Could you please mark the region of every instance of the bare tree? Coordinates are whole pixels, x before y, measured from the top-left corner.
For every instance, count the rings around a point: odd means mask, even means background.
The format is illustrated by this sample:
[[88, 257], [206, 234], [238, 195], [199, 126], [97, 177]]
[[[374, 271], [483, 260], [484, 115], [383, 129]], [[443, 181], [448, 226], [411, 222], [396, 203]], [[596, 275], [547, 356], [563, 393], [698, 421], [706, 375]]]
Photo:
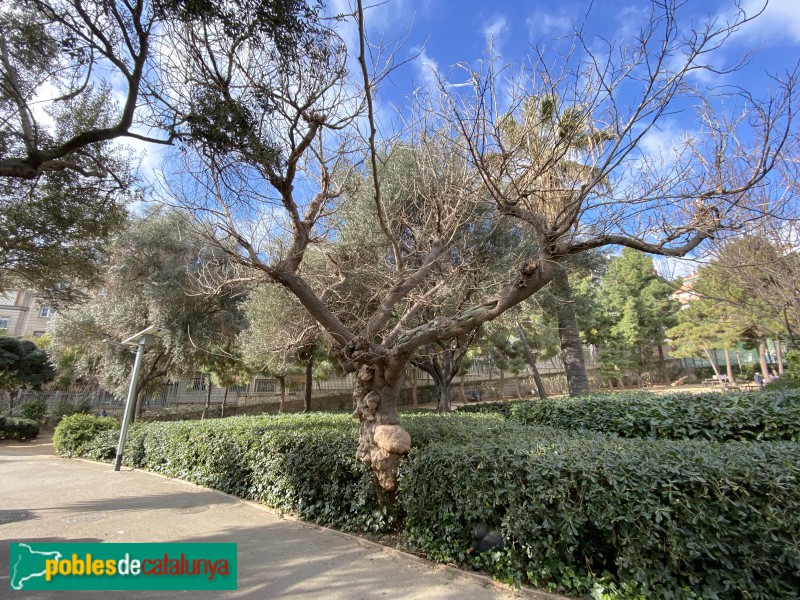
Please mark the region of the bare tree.
[[[477, 70], [465, 68], [471, 88], [446, 86], [411, 103], [401, 138], [379, 136], [374, 104], [377, 85], [386, 76], [392, 55], [368, 44], [360, 1], [353, 17], [359, 29], [360, 87], [347, 77], [342, 45], [332, 32], [320, 32], [289, 65], [279, 65], [255, 32], [231, 40], [215, 23], [186, 22], [178, 32], [171, 101], [196, 128], [180, 182], [172, 184], [173, 195], [211, 225], [221, 241], [235, 240], [242, 278], [263, 278], [290, 291], [324, 332], [344, 369], [356, 373], [354, 401], [361, 428], [357, 458], [372, 467], [382, 487], [395, 489], [397, 465], [412, 443], [398, 422], [397, 401], [407, 365], [421, 348], [468, 334], [541, 290], [555, 275], [560, 260], [589, 250], [615, 244], [669, 256], [686, 255], [719, 230], [759, 219], [749, 199], [783, 155], [790, 132], [795, 83], [793, 75], [770, 97], [760, 102], [743, 90], [711, 93], [690, 87], [691, 74], [710, 69], [702, 59], [749, 19], [744, 13], [729, 23], [712, 22], [700, 30], [679, 31], [676, 5], [654, 1], [650, 22], [631, 40], [598, 53], [577, 31], [575, 50], [556, 75], [547, 56], [538, 56], [512, 80], [490, 60]], [[674, 141], [682, 147], [660, 162], [641, 150], [641, 142], [672, 110], [696, 107], [695, 134]], [[469, 243], [471, 232], [482, 228], [505, 228], [517, 240], [511, 247]], [[407, 154], [410, 178], [393, 181], [392, 155]], [[550, 114], [525, 108], [545, 100], [553, 106]], [[477, 269], [488, 253], [502, 269]], [[326, 260], [327, 273], [309, 266], [313, 256]], [[719, 111], [737, 101], [734, 116]], [[451, 284], [471, 283], [455, 295]], [[511, 117], [518, 133], [507, 135]], [[461, 277], [466, 270], [477, 274], [472, 280]]]

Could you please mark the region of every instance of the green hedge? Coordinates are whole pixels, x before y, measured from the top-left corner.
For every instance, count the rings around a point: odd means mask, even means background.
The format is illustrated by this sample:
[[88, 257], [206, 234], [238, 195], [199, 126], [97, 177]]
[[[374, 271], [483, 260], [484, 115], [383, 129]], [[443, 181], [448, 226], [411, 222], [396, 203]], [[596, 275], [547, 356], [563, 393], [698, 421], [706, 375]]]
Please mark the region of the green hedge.
[[86, 448], [102, 431], [116, 431], [118, 438], [119, 423], [111, 417], [96, 417], [80, 413], [64, 417], [54, 431], [53, 440], [55, 451], [64, 456], [84, 456]]
[[[792, 442], [720, 443], [701, 441], [630, 440], [585, 431], [526, 426], [493, 414], [405, 415], [402, 422], [411, 434], [415, 447], [401, 468], [399, 494], [393, 499], [377, 493], [370, 472], [354, 459], [358, 426], [348, 415], [312, 414], [233, 418], [221, 420], [140, 424], [131, 429], [125, 462], [255, 500], [317, 522], [353, 530], [384, 531], [398, 528], [410, 546], [432, 558], [486, 570], [505, 581], [522, 582], [579, 594], [599, 585], [625, 598], [793, 598], [800, 586], [800, 444]], [[92, 417], [71, 417], [58, 427], [69, 427], [70, 435], [58, 434], [60, 453], [111, 460], [116, 442], [115, 429], [106, 429], [107, 421]], [[502, 534], [506, 547], [483, 553], [472, 550], [474, 529], [483, 523]], [[92, 434], [79, 435], [81, 427]]]
[[[623, 597], [664, 598], [748, 598], [795, 598], [800, 586], [800, 445], [782, 442], [716, 444], [696, 441], [627, 440], [596, 434], [569, 434], [546, 428], [533, 428], [504, 439], [477, 441], [465, 447], [441, 442], [413, 451], [402, 472], [400, 500], [405, 517], [405, 532], [414, 547], [436, 560], [457, 563], [488, 571], [504, 581], [522, 582], [570, 593], [586, 593], [600, 581], [609, 589], [623, 589]], [[470, 551], [476, 526], [482, 523], [497, 530], [505, 541], [505, 548], [486, 553]]]
[[459, 410], [480, 410], [502, 414], [527, 425], [544, 425], [565, 429], [582, 429], [613, 434], [630, 438], [702, 439], [721, 441], [744, 440], [773, 440], [800, 441], [800, 391], [780, 391], [776, 392], [688, 394], [676, 393], [660, 395], [638, 392], [593, 395], [576, 398], [556, 398], [519, 402], [486, 404], [481, 407], [469, 406]]
[[28, 418], [0, 417], [0, 439], [12, 439], [25, 440], [35, 438], [39, 433], [39, 425], [37, 421]]

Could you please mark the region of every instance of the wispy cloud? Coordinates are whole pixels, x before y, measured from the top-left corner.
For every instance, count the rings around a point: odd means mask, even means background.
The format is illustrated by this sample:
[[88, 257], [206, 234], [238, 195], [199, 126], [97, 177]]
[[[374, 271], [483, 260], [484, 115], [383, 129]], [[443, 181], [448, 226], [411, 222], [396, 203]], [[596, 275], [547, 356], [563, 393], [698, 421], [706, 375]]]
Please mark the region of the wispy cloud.
[[503, 46], [508, 37], [509, 28], [506, 16], [500, 15], [494, 17], [483, 25], [482, 32], [485, 41], [486, 47], [491, 47], [495, 55], [502, 55]]
[[438, 83], [438, 79], [440, 74], [438, 62], [433, 58], [423, 49], [419, 53], [413, 63], [419, 83], [432, 93], [436, 90]]
[[[754, 41], [766, 44], [785, 41], [800, 42], [800, 12], [797, 0], [769, 0], [764, 12], [750, 23], [740, 29], [736, 36], [742, 42]], [[754, 15], [764, 6], [764, 0], [743, 0], [741, 8], [748, 16]]]
[[532, 40], [537, 41], [539, 37], [546, 36], [561, 35], [567, 33], [573, 29], [573, 19], [563, 12], [555, 13], [551, 13], [544, 11], [535, 11], [525, 20]]
[[616, 20], [620, 24], [615, 36], [616, 39], [624, 38], [638, 32], [649, 20], [650, 7], [638, 5], [629, 5], [619, 9], [615, 16]]
[[690, 137], [688, 132], [678, 127], [673, 123], [664, 121], [659, 129], [654, 128], [647, 132], [642, 138], [638, 146], [644, 156], [653, 161], [668, 165], [674, 164], [678, 160]]

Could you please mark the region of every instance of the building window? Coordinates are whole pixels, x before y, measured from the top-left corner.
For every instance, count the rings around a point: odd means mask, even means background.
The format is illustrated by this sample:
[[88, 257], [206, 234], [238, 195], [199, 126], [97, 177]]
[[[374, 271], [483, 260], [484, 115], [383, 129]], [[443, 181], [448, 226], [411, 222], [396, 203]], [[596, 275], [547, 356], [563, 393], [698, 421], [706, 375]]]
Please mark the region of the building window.
[[7, 330], [9, 329], [10, 318], [5, 316], [1, 317], [0, 318], [0, 329]]
[[42, 336], [46, 333], [43, 331], [34, 331], [32, 335], [33, 338], [37, 338], [44, 337]]
[[39, 316], [43, 318], [48, 318], [52, 317], [55, 313], [55, 310], [50, 306], [46, 305], [42, 305], [40, 311]]
[[275, 381], [271, 379], [257, 379], [255, 382], [255, 393], [275, 392]]
[[200, 391], [206, 389], [206, 381], [205, 377], [199, 377], [193, 379], [189, 387], [189, 391]]
[[228, 391], [231, 392], [242, 393], [247, 391], [248, 385], [249, 384], [235, 384], [227, 387]]

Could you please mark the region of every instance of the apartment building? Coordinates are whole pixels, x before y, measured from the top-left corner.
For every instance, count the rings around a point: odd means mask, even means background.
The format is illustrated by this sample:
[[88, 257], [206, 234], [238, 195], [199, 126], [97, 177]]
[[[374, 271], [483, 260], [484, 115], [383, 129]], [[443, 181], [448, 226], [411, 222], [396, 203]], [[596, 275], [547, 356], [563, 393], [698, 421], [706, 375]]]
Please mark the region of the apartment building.
[[0, 295], [0, 331], [5, 329], [6, 335], [30, 337], [40, 337], [47, 331], [51, 317], [56, 313], [51, 306], [42, 303], [33, 290], [9, 290]]

